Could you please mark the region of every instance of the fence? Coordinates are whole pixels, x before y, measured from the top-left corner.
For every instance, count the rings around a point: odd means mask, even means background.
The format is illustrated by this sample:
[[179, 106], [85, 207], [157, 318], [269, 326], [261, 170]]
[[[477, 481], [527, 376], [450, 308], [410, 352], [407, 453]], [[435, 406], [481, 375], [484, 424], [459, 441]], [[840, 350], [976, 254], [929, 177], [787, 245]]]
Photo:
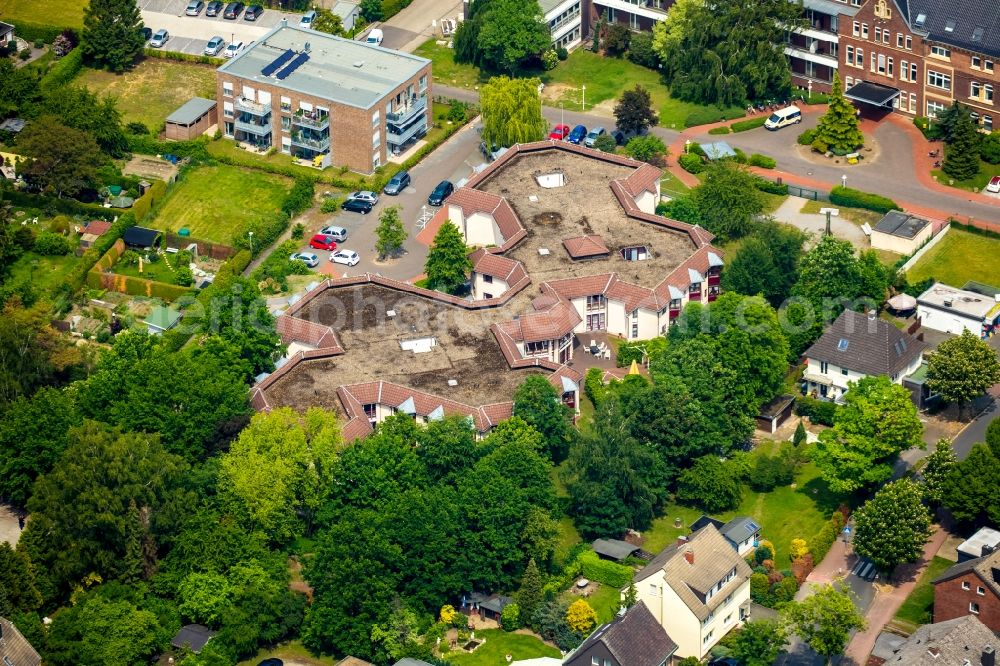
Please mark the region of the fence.
[[207, 256], [213, 259], [221, 260], [225, 260], [236, 254], [238, 250], [232, 247], [186, 236], [182, 236], [172, 233], [166, 233], [166, 246], [183, 249], [194, 243], [197, 247], [197, 252], [199, 256]]
[[110, 270], [125, 251], [124, 240], [118, 239], [87, 274], [87, 285], [92, 288], [109, 290], [132, 295], [161, 298], [167, 301], [173, 301], [186, 294], [192, 293], [192, 289], [137, 277], [121, 275], [110, 272]]

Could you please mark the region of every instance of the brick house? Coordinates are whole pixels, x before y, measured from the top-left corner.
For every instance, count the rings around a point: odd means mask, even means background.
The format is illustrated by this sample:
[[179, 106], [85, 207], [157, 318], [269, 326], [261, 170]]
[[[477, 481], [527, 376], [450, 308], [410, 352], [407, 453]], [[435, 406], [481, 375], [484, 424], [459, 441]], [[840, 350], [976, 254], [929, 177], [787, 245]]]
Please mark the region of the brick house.
[[934, 599], [933, 618], [936, 623], [975, 614], [984, 625], [994, 632], [1000, 632], [1000, 550], [984, 556], [955, 564], [934, 580]]
[[386, 162], [389, 155], [402, 152], [425, 134], [431, 123], [431, 61], [372, 45], [282, 23], [217, 70], [217, 98], [223, 135], [260, 150], [276, 149], [317, 166], [343, 165], [357, 172], [370, 173]]

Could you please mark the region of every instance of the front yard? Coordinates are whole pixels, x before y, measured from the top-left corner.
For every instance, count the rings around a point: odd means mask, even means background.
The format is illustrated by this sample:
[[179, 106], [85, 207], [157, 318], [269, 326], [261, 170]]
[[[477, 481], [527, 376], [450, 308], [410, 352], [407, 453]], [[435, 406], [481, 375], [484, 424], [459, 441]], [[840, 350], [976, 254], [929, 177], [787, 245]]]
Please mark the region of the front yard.
[[971, 280], [986, 282], [997, 282], [997, 259], [1000, 255], [1000, 240], [995, 239], [955, 228], [952, 228], [944, 238], [924, 255], [906, 274], [911, 285], [929, 277], [949, 285], [960, 288]]
[[560, 658], [560, 650], [543, 643], [537, 636], [507, 632], [500, 629], [476, 631], [476, 639], [484, 638], [485, 642], [472, 653], [459, 650], [447, 653], [444, 658], [455, 666], [501, 666], [507, 663], [506, 656], [511, 655], [514, 661], [542, 657]]
[[901, 630], [914, 631], [918, 625], [932, 622], [932, 615], [934, 596], [934, 588], [931, 582], [955, 563], [946, 559], [935, 556], [931, 561], [917, 582], [915, 587], [899, 609], [893, 621]]
[[981, 192], [986, 186], [993, 176], [1000, 176], [1000, 164], [991, 164], [984, 161], [980, 160], [980, 169], [977, 175], [971, 179], [958, 181], [954, 180], [941, 170], [933, 170], [932, 174], [940, 183], [969, 191]]
[[301, 666], [335, 666], [341, 659], [328, 656], [314, 656], [297, 640], [282, 644], [273, 649], [261, 650], [252, 658], [238, 662], [237, 666], [254, 666], [264, 659], [269, 658], [276, 658], [283, 659], [288, 664], [297, 664]]
[[131, 71], [121, 74], [85, 68], [74, 82], [102, 95], [112, 95], [118, 99], [118, 108], [122, 113], [124, 122], [142, 122], [154, 134], [160, 131], [167, 116], [195, 95], [215, 99], [215, 70], [210, 66], [152, 58], [146, 58]]
[[194, 238], [232, 245], [234, 232], [245, 225], [248, 220], [275, 213], [291, 185], [287, 178], [257, 171], [222, 165], [199, 167], [186, 172], [182, 180], [174, 185], [150, 224], [154, 228], [176, 232], [186, 227]]

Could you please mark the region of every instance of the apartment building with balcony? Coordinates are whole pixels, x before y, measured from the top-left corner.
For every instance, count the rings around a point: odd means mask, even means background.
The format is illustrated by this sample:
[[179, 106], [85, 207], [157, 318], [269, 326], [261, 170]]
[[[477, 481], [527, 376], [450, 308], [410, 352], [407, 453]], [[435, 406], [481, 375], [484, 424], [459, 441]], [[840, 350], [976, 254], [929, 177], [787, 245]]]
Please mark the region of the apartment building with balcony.
[[793, 85], [810, 91], [827, 92], [831, 90], [834, 73], [838, 70], [840, 45], [839, 28], [841, 20], [850, 20], [858, 11], [858, 7], [840, 1], [830, 0], [802, 0], [807, 27], [789, 33], [784, 51], [789, 59]]
[[580, 44], [583, 37], [582, 13], [581, 9], [585, 0], [542, 0], [540, 4], [545, 21], [549, 28], [554, 47], [561, 47], [571, 50]]
[[584, 16], [583, 34], [588, 35], [592, 34], [602, 16], [607, 18], [608, 23], [621, 23], [636, 31], [643, 30], [651, 30], [655, 24], [664, 20], [670, 7], [674, 4], [674, 0], [587, 0]]
[[1000, 16], [994, 0], [955, 0], [946, 4], [935, 0], [866, 0], [852, 18], [842, 15], [839, 24], [840, 48], [838, 62], [847, 95], [865, 112], [894, 110], [912, 116], [935, 116], [956, 100], [968, 106], [983, 131], [992, 131], [1000, 119], [996, 110], [996, 92], [1000, 82], [996, 63], [1000, 61]]
[[217, 71], [217, 96], [222, 134], [259, 151], [274, 148], [319, 167], [345, 166], [357, 172], [370, 173], [386, 162], [389, 156], [404, 151], [426, 133], [431, 121], [431, 61], [404, 53], [281, 23]]

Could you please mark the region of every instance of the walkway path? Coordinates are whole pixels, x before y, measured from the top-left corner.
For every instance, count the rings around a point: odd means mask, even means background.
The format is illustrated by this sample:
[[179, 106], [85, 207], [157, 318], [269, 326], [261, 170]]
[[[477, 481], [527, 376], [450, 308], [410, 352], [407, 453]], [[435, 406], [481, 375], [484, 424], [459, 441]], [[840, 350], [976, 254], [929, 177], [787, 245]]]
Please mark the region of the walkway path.
[[[804, 198], [790, 195], [772, 214], [776, 220], [790, 224], [812, 235], [812, 239], [807, 246], [819, 241], [826, 228], [826, 216], [818, 213], [802, 213], [801, 210], [808, 200]], [[850, 241], [856, 247], [860, 249], [870, 249], [870, 244], [861, 227], [838, 216], [831, 216], [830, 224], [832, 233], [835, 237]]]
[[899, 608], [915, 587], [918, 579], [941, 546], [948, 537], [948, 533], [937, 525], [933, 525], [934, 532], [925, 546], [922, 560], [915, 565], [897, 569], [896, 577], [905, 576], [905, 582], [899, 583], [886, 592], [879, 591], [867, 614], [868, 627], [865, 631], [855, 634], [848, 646], [845, 655], [853, 663], [859, 665], [865, 664], [879, 634], [890, 620], [894, 617]]

